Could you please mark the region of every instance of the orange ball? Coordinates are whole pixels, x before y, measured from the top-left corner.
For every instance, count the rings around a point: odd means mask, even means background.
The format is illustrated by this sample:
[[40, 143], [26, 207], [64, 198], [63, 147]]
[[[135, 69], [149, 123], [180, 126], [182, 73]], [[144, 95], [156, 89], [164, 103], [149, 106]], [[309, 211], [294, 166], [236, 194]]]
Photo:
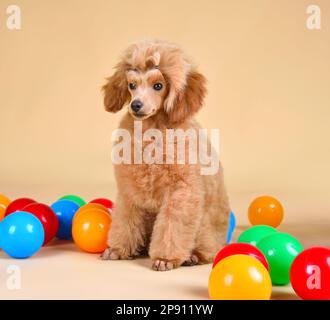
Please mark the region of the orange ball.
[[110, 214], [98, 208], [86, 210], [80, 212], [79, 215], [76, 215], [73, 221], [72, 229], [72, 233], [73, 239], [76, 245], [82, 250], [91, 253], [99, 253], [104, 251], [107, 247], [107, 237], [111, 224], [112, 220]]
[[11, 202], [7, 197], [1, 194], [0, 195], [0, 221], [4, 218], [6, 209]]
[[6, 209], [0, 205], [0, 222], [4, 217]]
[[275, 228], [280, 225], [283, 219], [284, 213], [283, 208], [281, 204], [276, 198], [269, 196], [260, 196], [253, 201], [250, 205], [248, 211], [248, 216], [249, 220], [252, 225], [266, 225], [271, 226]]
[[9, 199], [5, 196], [1, 194], [0, 195], [0, 207], [5, 207], [5, 208], [11, 203], [10, 199]]
[[108, 209], [104, 206], [100, 204], [94, 203], [89, 203], [80, 207], [75, 214], [73, 220], [79, 215], [80, 215], [80, 213], [85, 211], [88, 210], [92, 209], [93, 210], [97, 209], [102, 210], [109, 214], [110, 216], [110, 213]]

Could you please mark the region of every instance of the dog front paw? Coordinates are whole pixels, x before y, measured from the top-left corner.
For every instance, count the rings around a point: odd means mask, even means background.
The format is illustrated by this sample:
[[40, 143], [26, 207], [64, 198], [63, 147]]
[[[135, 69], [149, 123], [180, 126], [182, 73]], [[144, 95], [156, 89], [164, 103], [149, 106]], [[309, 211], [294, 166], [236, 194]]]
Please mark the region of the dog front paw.
[[196, 255], [192, 254], [189, 258], [182, 263], [182, 266], [193, 266], [198, 264], [199, 263], [199, 259]]
[[179, 266], [178, 265], [175, 260], [174, 261], [162, 259], [158, 259], [154, 260], [152, 265], [152, 269], [156, 271], [168, 271], [173, 269]]
[[134, 258], [124, 253], [118, 249], [112, 248], [108, 248], [102, 253], [101, 257], [100, 255], [101, 260], [130, 260]]

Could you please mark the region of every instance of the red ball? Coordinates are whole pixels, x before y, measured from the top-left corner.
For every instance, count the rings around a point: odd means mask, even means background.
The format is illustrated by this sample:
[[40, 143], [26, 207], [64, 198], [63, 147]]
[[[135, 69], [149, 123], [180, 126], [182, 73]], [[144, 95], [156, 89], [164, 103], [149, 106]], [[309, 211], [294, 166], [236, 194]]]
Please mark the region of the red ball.
[[330, 300], [330, 248], [322, 247], [312, 247], [301, 252], [295, 259], [292, 264], [290, 271], [290, 278], [292, 286], [298, 296], [307, 300]]
[[235, 243], [227, 245], [225, 247], [218, 252], [213, 263], [213, 269], [219, 261], [229, 256], [240, 254], [248, 255], [259, 260], [265, 267], [269, 272], [269, 266], [267, 261], [265, 257], [261, 251], [259, 249], [252, 245], [245, 243]]
[[104, 198], [99, 198], [95, 199], [89, 202], [91, 203], [95, 203], [103, 205], [105, 207], [111, 212], [113, 207], [113, 202], [111, 200]]
[[38, 218], [41, 222], [43, 226], [45, 234], [44, 242], [43, 245], [45, 245], [51, 240], [54, 238], [58, 230], [59, 224], [58, 219], [54, 211], [48, 206], [44, 204], [38, 203], [32, 203], [23, 208], [23, 211], [28, 212], [32, 214]]
[[6, 216], [16, 211], [20, 211], [21, 210], [26, 206], [32, 203], [36, 203], [36, 201], [32, 199], [28, 198], [18, 198], [10, 203], [6, 209], [5, 216]]

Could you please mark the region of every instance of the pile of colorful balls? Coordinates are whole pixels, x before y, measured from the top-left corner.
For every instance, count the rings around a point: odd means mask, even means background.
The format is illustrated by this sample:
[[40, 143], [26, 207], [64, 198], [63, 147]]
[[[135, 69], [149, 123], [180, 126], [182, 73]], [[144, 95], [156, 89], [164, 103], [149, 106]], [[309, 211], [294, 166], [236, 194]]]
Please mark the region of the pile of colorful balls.
[[284, 212], [281, 203], [275, 198], [268, 196], [260, 196], [252, 202], [248, 210], [248, 218], [253, 226], [240, 234], [236, 243], [228, 244], [216, 256], [209, 279], [209, 295], [211, 299], [222, 300], [240, 299], [259, 300], [271, 299], [272, 286], [282, 286], [290, 283], [298, 296], [303, 299], [330, 300], [330, 248], [324, 247], [311, 247], [305, 250], [299, 241], [290, 234], [279, 232], [276, 228], [282, 223]]
[[50, 206], [35, 201], [29, 198], [21, 198], [11, 201], [5, 196], [0, 194], [0, 248], [11, 257], [20, 259], [30, 257], [38, 251], [41, 247], [46, 245], [54, 238], [65, 240], [73, 240], [78, 247], [82, 250], [91, 253], [100, 253], [107, 247], [106, 240], [112, 221], [111, 216], [113, 205], [111, 200], [104, 198], [95, 199], [87, 203], [80, 197], [75, 195], [67, 195], [62, 197]]

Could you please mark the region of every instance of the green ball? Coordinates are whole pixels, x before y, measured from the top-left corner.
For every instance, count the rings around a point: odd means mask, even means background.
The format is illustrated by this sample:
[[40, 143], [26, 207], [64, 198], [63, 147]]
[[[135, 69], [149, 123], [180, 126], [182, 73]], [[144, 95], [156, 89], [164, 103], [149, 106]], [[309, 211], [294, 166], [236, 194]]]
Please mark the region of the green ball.
[[74, 202], [80, 206], [82, 206], [86, 204], [86, 203], [81, 197], [74, 195], [66, 195], [57, 200], [70, 200]]
[[270, 271], [271, 280], [274, 285], [287, 285], [290, 281], [290, 271], [291, 265], [293, 261], [298, 254], [303, 251], [303, 247], [297, 239], [290, 235], [285, 233], [277, 232], [266, 237], [260, 240], [257, 244], [257, 248], [263, 253], [267, 260], [269, 265]]
[[237, 241], [237, 242], [242, 243], [247, 243], [256, 246], [257, 242], [261, 240], [263, 238], [271, 234], [276, 233], [278, 233], [276, 229], [270, 226], [262, 225], [258, 225], [250, 228], [241, 233]]

